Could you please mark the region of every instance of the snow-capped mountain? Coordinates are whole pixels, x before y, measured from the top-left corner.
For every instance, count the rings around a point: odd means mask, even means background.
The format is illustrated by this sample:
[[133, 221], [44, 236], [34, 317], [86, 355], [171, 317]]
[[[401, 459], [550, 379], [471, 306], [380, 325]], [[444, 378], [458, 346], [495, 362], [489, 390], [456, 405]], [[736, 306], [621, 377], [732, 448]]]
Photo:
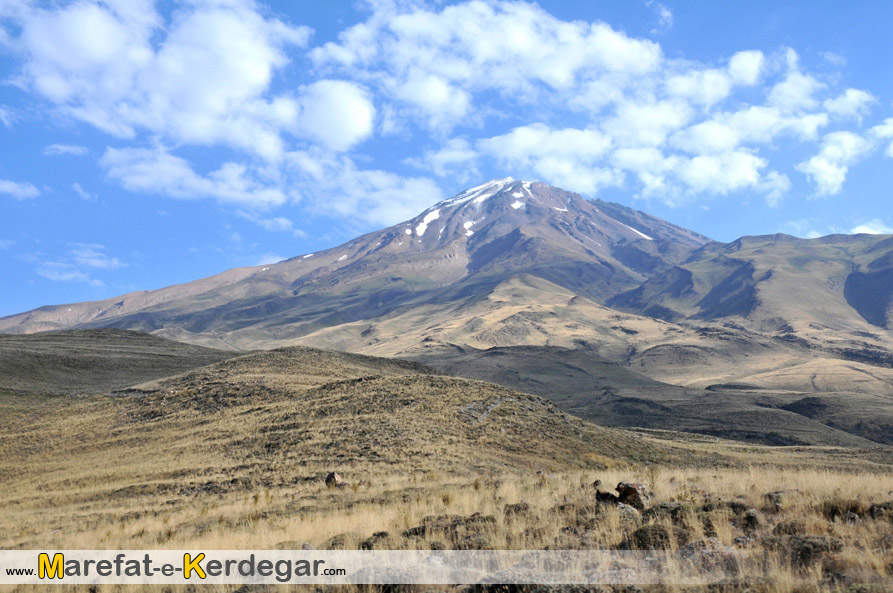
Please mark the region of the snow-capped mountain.
[[512, 276], [529, 273], [599, 302], [638, 286], [651, 275], [668, 269], [711, 240], [698, 234], [621, 205], [585, 199], [576, 194], [541, 183], [504, 178], [490, 181], [435, 204], [411, 220], [365, 235], [334, 248], [300, 256], [272, 265], [235, 269], [213, 277], [149, 292], [138, 292], [102, 301], [47, 307], [0, 319], [0, 331], [19, 333], [74, 327], [117, 327], [143, 330], [188, 340], [197, 335], [214, 335], [218, 344], [236, 347], [274, 345], [326, 327], [377, 316], [425, 303], [473, 298]]

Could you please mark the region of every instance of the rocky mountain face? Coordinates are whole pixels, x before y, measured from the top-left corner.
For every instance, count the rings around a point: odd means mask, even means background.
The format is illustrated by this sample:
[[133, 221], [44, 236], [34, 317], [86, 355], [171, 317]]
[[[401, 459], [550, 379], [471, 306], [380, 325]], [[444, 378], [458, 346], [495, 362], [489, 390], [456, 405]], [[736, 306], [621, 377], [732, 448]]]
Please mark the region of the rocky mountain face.
[[479, 297], [513, 276], [530, 273], [599, 303], [635, 288], [654, 275], [669, 271], [697, 249], [712, 242], [708, 238], [640, 212], [615, 204], [586, 200], [578, 195], [540, 183], [500, 179], [472, 188], [439, 203], [406, 222], [361, 237], [333, 249], [304, 255], [273, 265], [232, 270], [218, 276], [150, 292], [138, 292], [103, 301], [47, 307], [0, 319], [0, 332], [21, 333], [76, 327], [110, 327], [143, 330], [181, 339], [237, 348], [279, 345], [324, 328], [365, 319], [371, 319], [427, 303], [443, 303]]
[[809, 240], [783, 235], [742, 237], [729, 244], [712, 243], [694, 251], [686, 261], [655, 274], [639, 287], [608, 299], [607, 304], [617, 309], [674, 322], [725, 322], [793, 340], [804, 340], [813, 345], [849, 344], [856, 347], [888, 349], [893, 317], [893, 237], [873, 235], [835, 235]]
[[47, 307], [0, 319], [0, 333], [21, 334], [70, 328], [110, 328], [138, 330], [185, 342], [229, 350], [267, 349], [280, 346], [307, 346], [370, 355], [412, 359], [449, 374], [491, 382], [548, 398], [561, 409], [604, 425], [673, 429], [773, 444], [815, 444], [864, 447], [893, 441], [893, 237], [858, 235], [805, 240], [783, 235], [744, 237], [726, 245], [627, 207], [583, 197], [539, 182], [493, 180], [436, 204], [414, 218], [325, 251], [300, 256], [272, 265], [237, 269], [191, 283], [94, 302]]

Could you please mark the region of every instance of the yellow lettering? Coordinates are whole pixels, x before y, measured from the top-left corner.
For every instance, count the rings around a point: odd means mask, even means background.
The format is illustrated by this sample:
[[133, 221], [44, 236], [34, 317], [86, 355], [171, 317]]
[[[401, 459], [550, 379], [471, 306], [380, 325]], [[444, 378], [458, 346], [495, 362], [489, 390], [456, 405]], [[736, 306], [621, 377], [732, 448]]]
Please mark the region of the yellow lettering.
[[200, 564], [201, 561], [205, 559], [205, 554], [199, 553], [193, 560], [188, 552], [184, 556], [184, 575], [186, 579], [189, 579], [191, 574], [193, 571], [202, 579], [206, 579], [206, 574]]
[[42, 552], [39, 556], [39, 569], [38, 571], [40, 579], [53, 578], [63, 579], [64, 573], [63, 566], [64, 564], [64, 556], [60, 553], [56, 553], [53, 557], [52, 563], [50, 560], [48, 554]]

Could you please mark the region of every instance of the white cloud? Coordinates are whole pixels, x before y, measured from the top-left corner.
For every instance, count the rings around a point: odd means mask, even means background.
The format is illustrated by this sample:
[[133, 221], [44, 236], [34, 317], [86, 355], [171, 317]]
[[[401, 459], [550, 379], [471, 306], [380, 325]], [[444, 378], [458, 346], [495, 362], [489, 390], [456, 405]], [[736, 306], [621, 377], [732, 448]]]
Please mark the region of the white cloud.
[[342, 218], [346, 221], [389, 225], [411, 217], [443, 197], [440, 188], [430, 179], [423, 177], [404, 177], [387, 171], [359, 169], [348, 157], [325, 154], [317, 150], [289, 152], [285, 159], [287, 171], [292, 177], [296, 188], [300, 188], [301, 200], [316, 214]]
[[850, 166], [872, 149], [872, 142], [852, 132], [839, 131], [824, 135], [819, 153], [796, 166], [797, 170], [807, 175], [817, 187], [818, 195], [825, 196], [840, 193]]
[[666, 83], [668, 93], [672, 96], [683, 98], [694, 104], [703, 105], [712, 105], [728, 97], [732, 90], [733, 79], [724, 71], [717, 69], [710, 69], [706, 70], [694, 70], [683, 74], [670, 77]]
[[86, 267], [110, 270], [119, 268], [125, 265], [117, 257], [110, 257], [104, 253], [105, 246], [97, 244], [74, 244], [70, 250], [70, 254], [75, 264]]
[[611, 138], [599, 130], [580, 130], [572, 128], [553, 130], [544, 124], [533, 124], [516, 128], [507, 134], [483, 140], [478, 143], [479, 149], [504, 165], [519, 176], [526, 176], [524, 172], [531, 172], [538, 178], [582, 192], [594, 193], [606, 185], [616, 185], [622, 180], [615, 171], [598, 167], [598, 163], [607, 155], [612, 145]]
[[868, 92], [853, 88], [849, 88], [841, 95], [837, 97], [825, 100], [823, 103], [824, 108], [830, 113], [842, 117], [851, 117], [860, 118], [867, 115], [870, 105], [877, 100]]
[[54, 144], [45, 147], [42, 154], [51, 156], [58, 155], [70, 155], [81, 156], [87, 154], [89, 151], [87, 147], [76, 145]]
[[95, 200], [96, 196], [86, 191], [82, 187], [79, 183], [76, 182], [71, 185], [72, 190], [81, 198], [88, 201]]
[[103, 4], [86, 1], [46, 8], [29, 7], [14, 17], [22, 33], [11, 42], [26, 60], [18, 82], [56, 104], [61, 112], [121, 138], [130, 138], [140, 129], [180, 142], [203, 145], [226, 144], [270, 159], [279, 157], [283, 150], [280, 130], [293, 123], [286, 96], [270, 96], [269, 89], [274, 72], [288, 64], [285, 47], [306, 45], [311, 31], [304, 27], [293, 27], [261, 15], [251, 0], [198, 3], [176, 9], [170, 22], [165, 22], [150, 0], [131, 2], [110, 2]]
[[882, 219], [876, 218], [861, 224], [853, 228], [848, 232], [851, 234], [877, 234], [882, 235], [893, 234], [893, 227], [889, 226]]
[[75, 281], [84, 282], [101, 285], [99, 281], [92, 279], [89, 274], [78, 269], [70, 264], [58, 262], [48, 262], [40, 264], [36, 271], [39, 275], [50, 280], [64, 282]]
[[777, 171], [769, 171], [763, 178], [759, 185], [760, 191], [764, 192], [767, 205], [772, 208], [776, 208], [780, 206], [786, 193], [791, 189], [791, 182], [788, 176]]
[[754, 85], [759, 79], [762, 73], [765, 62], [765, 56], [760, 50], [747, 50], [738, 52], [731, 57], [728, 64], [728, 72], [732, 79], [736, 84], [747, 85]]
[[421, 158], [409, 158], [406, 163], [418, 168], [431, 170], [435, 175], [442, 177], [447, 175], [458, 176], [463, 182], [472, 176], [479, 177], [474, 163], [480, 156], [477, 150], [464, 138], [453, 138], [446, 141], [440, 149], [426, 151]]
[[788, 71], [784, 79], [773, 86], [768, 94], [769, 103], [774, 106], [786, 111], [797, 111], [814, 108], [819, 104], [813, 96], [818, 92], [825, 89], [826, 85], [820, 82], [814, 77], [799, 70], [799, 58], [794, 50], [788, 49], [786, 55]]
[[661, 146], [669, 134], [681, 128], [689, 122], [692, 116], [692, 108], [685, 102], [666, 100], [652, 103], [643, 103], [628, 101], [618, 105], [615, 116], [604, 121], [603, 128], [620, 146]]
[[259, 257], [254, 265], [257, 266], [262, 266], [275, 264], [288, 258], [274, 253], [265, 253]]
[[375, 109], [367, 92], [354, 83], [336, 80], [320, 80], [302, 89], [300, 101], [301, 112], [296, 125], [297, 133], [332, 149], [340, 151], [348, 149], [372, 135], [374, 125]]
[[[664, 4], [650, 0], [646, 0], [646, 5], [652, 7], [658, 20], [659, 29], [668, 29], [673, 26], [674, 18], [672, 11], [667, 7]], [[656, 33], [658, 29], [653, 29], [651, 33]]]
[[116, 257], [111, 257], [105, 253], [105, 246], [98, 244], [76, 243], [71, 245], [66, 254], [57, 260], [40, 262], [36, 269], [37, 274], [52, 281], [65, 282], [82, 282], [97, 286], [103, 286], [104, 282], [93, 277], [90, 270], [112, 271], [127, 265]]
[[803, 218], [785, 222], [780, 228], [781, 232], [808, 239], [813, 239], [826, 235], [815, 228], [818, 221], [812, 218]]
[[312, 50], [311, 55], [318, 66], [348, 72], [376, 86], [381, 92], [417, 110], [430, 125], [445, 127], [459, 123], [474, 108], [471, 94], [489, 90], [497, 91], [506, 99], [528, 103], [535, 98], [535, 89], [567, 91], [581, 81], [615, 73], [642, 74], [655, 70], [662, 58], [660, 47], [654, 42], [631, 38], [603, 23], [568, 22], [557, 19], [536, 5], [523, 2], [490, 2], [474, 1], [448, 6], [437, 12], [412, 5], [408, 8], [388, 3], [376, 3], [372, 18], [341, 32], [337, 41]]
[[821, 52], [821, 56], [829, 63], [836, 66], [842, 66], [846, 65], [847, 61], [845, 57], [839, 54], [829, 51]]
[[0, 107], [0, 121], [6, 128], [11, 128], [15, 118], [12, 111], [4, 107]]
[[22, 200], [37, 197], [41, 192], [33, 185], [29, 183], [21, 183], [0, 179], [0, 194], [6, 194], [11, 196], [16, 199]]
[[251, 212], [241, 211], [237, 213], [240, 217], [253, 222], [268, 231], [277, 232], [293, 231], [293, 224], [291, 220], [283, 217], [279, 217], [265, 218], [257, 215]]
[[3, 239], [1, 240], [0, 241], [0, 249], [5, 250], [9, 249], [11, 247], [15, 244], [15, 241], [7, 239]]
[[[871, 136], [879, 140], [886, 140], [893, 139], [893, 118], [887, 118], [884, 122], [871, 128], [869, 132]], [[893, 158], [893, 141], [888, 146], [885, 152], [886, 156]]]
[[119, 149], [108, 148], [100, 160], [100, 164], [106, 171], [108, 177], [117, 181], [129, 191], [151, 193], [184, 199], [206, 197], [215, 198], [223, 202], [262, 208], [281, 205], [288, 200], [286, 193], [278, 187], [263, 183], [244, 165], [233, 162], [224, 163], [220, 168], [205, 175], [197, 174], [185, 159], [172, 155], [162, 148], [148, 149], [131, 148]]
[[695, 192], [708, 192], [722, 194], [758, 185], [761, 179], [760, 172], [767, 164], [766, 160], [747, 152], [735, 151], [714, 155], [702, 155], [683, 162], [678, 169], [678, 174], [681, 180]]
[[[151, 0], [79, 0], [66, 4], [20, 4], [13, 12], [0, 2], [8, 20], [6, 44], [23, 59], [14, 83], [55, 104], [55, 113], [86, 122], [122, 140], [99, 159], [107, 177], [129, 190], [178, 198], [212, 198], [247, 211], [298, 202], [310, 213], [330, 213], [355, 223], [390, 223], [415, 214], [441, 195], [436, 183], [425, 176], [404, 176], [386, 168], [401, 162], [441, 177], [464, 179], [486, 168], [519, 177], [534, 177], [590, 194], [614, 185], [671, 204], [747, 191], [763, 195], [770, 206], [777, 206], [791, 187], [790, 168], [777, 148], [780, 139], [800, 150], [822, 142], [817, 155], [798, 166], [826, 194], [837, 193], [852, 163], [893, 133], [876, 125], [863, 144], [853, 143], [846, 128], [865, 116], [874, 98], [864, 90], [836, 88], [835, 77], [811, 74], [793, 49], [767, 54], [752, 48], [706, 63], [666, 56], [655, 41], [632, 37], [602, 22], [564, 21], [531, 2], [475, 0], [450, 3], [378, 0], [368, 1], [369, 18], [339, 33], [337, 40], [305, 52], [311, 30], [281, 22], [251, 0], [190, 1], [162, 15]], [[265, 228], [287, 231], [288, 218], [265, 216], [254, 221]], [[672, 12], [655, 0], [649, 4], [666, 27], [672, 23]], [[297, 84], [286, 78], [306, 56], [312, 63]], [[52, 145], [47, 154], [77, 154], [82, 147]], [[383, 137], [373, 154], [360, 154], [376, 131]], [[195, 147], [232, 148], [236, 151], [203, 151]]]

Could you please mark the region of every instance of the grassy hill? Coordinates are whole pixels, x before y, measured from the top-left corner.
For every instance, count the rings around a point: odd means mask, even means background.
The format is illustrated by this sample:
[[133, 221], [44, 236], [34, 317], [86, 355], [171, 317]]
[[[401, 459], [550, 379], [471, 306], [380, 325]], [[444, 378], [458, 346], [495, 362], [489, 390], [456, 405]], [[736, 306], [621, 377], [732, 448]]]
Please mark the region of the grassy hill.
[[75, 395], [94, 394], [123, 388], [134, 384], [172, 375], [233, 357], [234, 353], [177, 342], [138, 332], [119, 330], [71, 330], [25, 335], [0, 335], [0, 390], [48, 395]]

